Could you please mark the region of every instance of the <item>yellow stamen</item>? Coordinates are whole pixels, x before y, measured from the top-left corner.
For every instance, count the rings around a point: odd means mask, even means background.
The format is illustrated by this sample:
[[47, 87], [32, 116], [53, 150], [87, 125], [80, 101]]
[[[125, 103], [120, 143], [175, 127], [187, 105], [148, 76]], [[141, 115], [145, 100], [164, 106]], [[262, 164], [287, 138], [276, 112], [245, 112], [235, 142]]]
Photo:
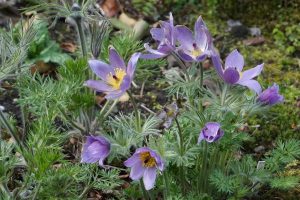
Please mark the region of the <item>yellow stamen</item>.
[[239, 78], [242, 78], [243, 74], [243, 72], [239, 72]]
[[115, 68], [114, 70], [115, 74], [114, 75], [111, 73], [107, 75], [107, 83], [115, 89], [120, 89], [120, 85], [122, 84], [124, 76], [126, 75], [126, 73], [123, 69], [119, 68]]
[[200, 56], [203, 52], [199, 49], [195, 49], [191, 51], [191, 54], [195, 57], [196, 57]]
[[155, 158], [150, 155], [150, 152], [144, 152], [140, 153], [140, 160], [142, 161], [142, 165], [145, 167], [154, 167], [156, 165], [156, 161]]

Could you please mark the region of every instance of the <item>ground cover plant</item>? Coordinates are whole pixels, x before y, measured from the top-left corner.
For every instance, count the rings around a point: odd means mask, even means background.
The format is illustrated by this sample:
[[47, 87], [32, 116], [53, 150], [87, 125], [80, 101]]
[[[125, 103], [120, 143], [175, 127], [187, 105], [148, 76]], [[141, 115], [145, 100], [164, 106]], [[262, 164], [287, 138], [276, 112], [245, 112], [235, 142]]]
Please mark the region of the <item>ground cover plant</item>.
[[[67, 1], [34, 2], [22, 9], [24, 13], [30, 13], [30, 19], [22, 19], [17, 24], [1, 29], [0, 36], [1, 50], [0, 67], [1, 95], [8, 96], [10, 104], [6, 102], [0, 108], [0, 199], [256, 199], [273, 197], [272, 193], [279, 191], [291, 191], [299, 189], [299, 171], [300, 143], [298, 137], [280, 137], [273, 141], [273, 146], [260, 156], [248, 151], [248, 145], [258, 140], [256, 135], [250, 133], [255, 122], [268, 118], [275, 119], [280, 113], [280, 108], [294, 97], [292, 92], [289, 97], [282, 94], [280, 82], [273, 81], [267, 85], [262, 74], [269, 64], [263, 60], [270, 58], [253, 49], [253, 60], [249, 64], [243, 54], [245, 46], [239, 44], [225, 55], [217, 43], [210, 28], [212, 22], [201, 16], [194, 17], [192, 25], [180, 25], [173, 16], [171, 7], [164, 20], [157, 21], [158, 25], [148, 31], [151, 37], [142, 42], [138, 31], [123, 30], [114, 31], [115, 21], [108, 19], [98, 11], [93, 0], [71, 2]], [[296, 54], [299, 40], [293, 33], [299, 31], [296, 26], [285, 27], [282, 34], [279, 24], [272, 32], [276, 42], [287, 55]], [[58, 22], [69, 29], [78, 45], [77, 50], [69, 50], [69, 54], [63, 52], [48, 30], [57, 27]], [[153, 11], [158, 12], [154, 5], [156, 1], [146, 4]], [[151, 98], [151, 94], [158, 94], [153, 101], [149, 101], [144, 93]], [[132, 1], [138, 9], [143, 9], [138, 1]], [[183, 5], [179, 0], [173, 10]], [[218, 7], [217, 1], [208, 5]], [[283, 48], [288, 41], [290, 48]], [[151, 14], [143, 10], [144, 15]], [[7, 109], [16, 109], [12, 113]], [[291, 195], [289, 199], [298, 197]], [[268, 134], [268, 130], [261, 131]]]

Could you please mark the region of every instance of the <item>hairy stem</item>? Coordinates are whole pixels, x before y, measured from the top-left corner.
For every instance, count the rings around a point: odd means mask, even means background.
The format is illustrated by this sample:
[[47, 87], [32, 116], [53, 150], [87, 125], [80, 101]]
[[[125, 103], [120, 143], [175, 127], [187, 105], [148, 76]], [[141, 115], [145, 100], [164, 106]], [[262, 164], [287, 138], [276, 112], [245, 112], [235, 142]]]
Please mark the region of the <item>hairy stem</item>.
[[137, 105], [135, 101], [131, 92], [129, 91], [128, 90], [128, 94], [133, 105], [135, 114], [136, 122], [137, 129], [141, 128], [140, 127], [140, 119], [138, 111]]
[[87, 55], [87, 49], [85, 40], [85, 36], [83, 26], [82, 17], [77, 17], [79, 18], [75, 18], [76, 27], [77, 27], [78, 36], [79, 38], [82, 51], [83, 58], [84, 57], [88, 56]]
[[141, 178], [140, 180], [140, 186], [142, 190], [143, 195], [146, 200], [150, 200], [150, 198], [144, 186], [143, 180]]
[[199, 166], [200, 176], [198, 181], [201, 182], [198, 185], [198, 190], [200, 193], [204, 193], [206, 189], [205, 189], [207, 182], [208, 177], [207, 170], [207, 163], [208, 155], [207, 157], [208, 150], [208, 146], [206, 142], [205, 142], [202, 150], [201, 163], [198, 164], [202, 166]]
[[58, 108], [66, 120], [68, 120], [68, 121], [72, 126], [76, 128], [83, 134], [85, 133], [85, 130], [79, 126], [75, 123], [73, 121], [66, 113], [61, 106], [58, 106]]
[[169, 182], [167, 172], [165, 172], [167, 171], [163, 172], [164, 184], [164, 199], [167, 199], [168, 198], [169, 190]]
[[16, 142], [21, 149], [25, 146], [24, 145], [22, 141], [18, 136], [16, 131], [13, 128], [4, 115], [5, 114], [1, 111], [3, 110], [0, 110], [0, 120], [5, 127], [8, 131], [11, 136]]
[[79, 199], [83, 199], [87, 192], [89, 191], [90, 187], [86, 186], [81, 194], [80, 193]]
[[221, 105], [223, 106], [225, 103], [227, 92], [228, 86], [225, 82], [225, 84], [222, 91], [221, 98]]
[[[178, 132], [179, 143], [180, 155], [183, 156], [184, 152], [184, 146], [183, 137], [183, 133], [179, 123], [177, 119], [177, 117], [175, 117], [175, 121], [177, 126], [178, 131], [177, 134]], [[182, 166], [180, 166], [179, 170], [180, 176], [181, 188], [183, 193], [185, 193], [185, 188], [184, 167]]]
[[111, 113], [113, 109], [116, 105], [118, 103], [118, 99], [116, 100], [115, 100], [108, 110], [104, 116], [105, 119], [110, 113]]
[[203, 85], [203, 83], [204, 73], [203, 66], [200, 62], [199, 64], [200, 68], [199, 67], [200, 73], [200, 87], [204, 86]]
[[111, 103], [109, 102], [111, 101], [107, 100], [104, 105], [101, 109], [99, 116], [100, 121], [102, 117], [103, 116], [105, 111], [109, 105]]
[[189, 81], [190, 81], [190, 77], [187, 70], [187, 67], [183, 62], [178, 56], [175, 52], [170, 53], [172, 54], [172, 55], [176, 60], [180, 66], [184, 71], [184, 73], [185, 73], [188, 80]]

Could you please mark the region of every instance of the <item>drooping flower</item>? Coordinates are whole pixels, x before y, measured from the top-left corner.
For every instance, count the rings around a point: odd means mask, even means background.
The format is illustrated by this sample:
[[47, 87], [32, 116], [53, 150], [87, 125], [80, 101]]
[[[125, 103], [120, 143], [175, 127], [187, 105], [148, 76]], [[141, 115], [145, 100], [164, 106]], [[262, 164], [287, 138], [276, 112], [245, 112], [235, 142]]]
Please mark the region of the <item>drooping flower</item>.
[[138, 148], [132, 156], [123, 163], [127, 167], [131, 167], [130, 178], [133, 180], [137, 180], [143, 177], [143, 180], [145, 187], [146, 190], [149, 190], [153, 188], [155, 183], [157, 170], [163, 171], [164, 167], [164, 164], [160, 156], [154, 151], [147, 147], [141, 147], [143, 148]]
[[204, 127], [201, 131], [198, 140], [198, 144], [203, 140], [205, 140], [210, 143], [219, 140], [224, 134], [224, 132], [221, 128], [220, 124], [216, 122], [207, 122]]
[[279, 87], [275, 82], [274, 84], [265, 90], [260, 94], [259, 95], [257, 99], [259, 103], [260, 102], [265, 105], [274, 105], [278, 103], [280, 103], [284, 101], [284, 97], [283, 96], [279, 94]]
[[176, 41], [175, 34], [174, 20], [173, 19], [172, 13], [170, 13], [169, 22], [163, 21], [161, 21], [160, 26], [162, 27], [158, 28], [152, 28], [150, 31], [152, 37], [158, 44], [157, 50], [152, 49], [149, 45], [150, 44], [146, 44], [144, 45], [145, 49], [150, 53], [141, 55], [141, 58], [148, 59], [155, 59], [164, 57], [168, 55], [173, 51], [174, 51], [176, 47], [175, 46]]
[[129, 89], [134, 76], [136, 65], [140, 55], [140, 53], [134, 53], [131, 57], [128, 63], [127, 68], [124, 61], [113, 47], [109, 47], [109, 58], [110, 64], [107, 64], [101, 61], [97, 60], [89, 60], [89, 65], [92, 70], [101, 80], [90, 80], [86, 81], [84, 85], [93, 89], [97, 91], [106, 93], [105, 99], [116, 99], [120, 97]]
[[211, 55], [212, 53], [213, 46], [212, 42], [212, 38], [201, 16], [197, 19], [197, 20], [194, 26], [194, 36], [191, 30], [185, 26], [179, 25], [175, 27], [175, 29], [176, 37], [179, 42], [181, 46], [178, 49], [178, 53], [182, 59], [186, 61], [187, 62], [192, 62], [194, 61], [199, 62], [203, 61], [206, 57]]
[[84, 163], [92, 163], [99, 162], [99, 166], [103, 166], [103, 162], [105, 158], [109, 155], [110, 151], [110, 143], [105, 137], [99, 136], [87, 136], [86, 142], [83, 147], [81, 158], [81, 162]]
[[242, 72], [244, 65], [244, 59], [242, 55], [236, 50], [233, 50], [227, 57], [225, 61], [225, 67], [223, 68], [221, 63], [221, 59], [217, 53], [213, 53], [212, 58], [213, 63], [218, 73], [225, 82], [229, 84], [237, 84], [248, 87], [250, 89], [254, 91], [258, 94], [261, 93], [261, 87], [257, 80], [252, 79], [256, 77], [261, 73], [264, 64], [257, 65], [256, 67], [250, 69], [243, 72]]

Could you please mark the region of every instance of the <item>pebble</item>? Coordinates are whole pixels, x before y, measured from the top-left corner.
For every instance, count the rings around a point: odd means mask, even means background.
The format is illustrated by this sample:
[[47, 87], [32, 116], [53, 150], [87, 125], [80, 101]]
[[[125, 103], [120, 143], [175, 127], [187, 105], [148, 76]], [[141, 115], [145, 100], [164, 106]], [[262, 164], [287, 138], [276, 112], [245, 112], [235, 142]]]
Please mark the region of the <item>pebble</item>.
[[264, 151], [265, 149], [265, 147], [261, 145], [257, 147], [253, 150], [257, 153], [260, 153]]

